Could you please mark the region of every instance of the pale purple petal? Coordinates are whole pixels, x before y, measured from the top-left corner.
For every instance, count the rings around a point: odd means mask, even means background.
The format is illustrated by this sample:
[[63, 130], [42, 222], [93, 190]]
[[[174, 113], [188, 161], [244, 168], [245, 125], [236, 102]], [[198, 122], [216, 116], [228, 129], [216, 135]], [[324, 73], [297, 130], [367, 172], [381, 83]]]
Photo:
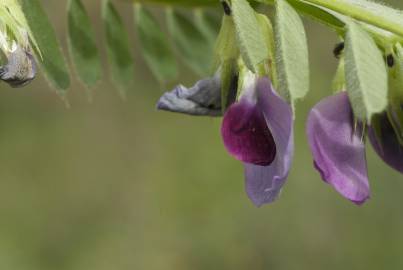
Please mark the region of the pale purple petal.
[[225, 114], [222, 124], [221, 132], [224, 144], [229, 153], [239, 160], [248, 163], [264, 166], [270, 165], [274, 160], [276, 152], [276, 147], [272, 136], [268, 128], [263, 114], [256, 102], [245, 96], [240, 100], [242, 101], [232, 104]]
[[369, 198], [370, 194], [367, 172], [367, 167], [365, 149], [365, 144], [362, 139], [361, 132], [354, 131], [353, 115], [350, 103], [347, 95], [344, 91], [333, 96], [327, 97], [316, 105], [311, 111], [308, 118], [307, 127], [307, 134], [310, 146], [314, 159], [315, 166], [321, 174], [323, 180], [331, 185], [342, 195], [356, 204], [362, 204]]
[[218, 75], [215, 77], [201, 80], [196, 83], [193, 87], [187, 88], [182, 85], [179, 85], [170, 92], [165, 93], [159, 100], [156, 109], [193, 115], [202, 116], [206, 115], [211, 116], [222, 116], [221, 107], [221, 81]]
[[380, 157], [390, 166], [403, 174], [403, 146], [399, 142], [396, 135], [394, 130], [386, 114], [383, 114], [379, 120], [379, 125], [380, 131], [379, 138], [377, 137], [373, 128], [371, 127], [369, 128], [369, 132], [368, 134], [373, 147]]
[[264, 116], [268, 127], [273, 137], [276, 147], [276, 155], [274, 161], [268, 166], [260, 166], [252, 164], [244, 163], [245, 173], [245, 180], [246, 192], [255, 205], [260, 206], [264, 204], [273, 202], [278, 197], [282, 187], [284, 185], [290, 169], [293, 156], [294, 147], [293, 140], [293, 113], [290, 105], [274, 92], [270, 80], [266, 78], [260, 78], [257, 83], [256, 87], [257, 95], [257, 104]]

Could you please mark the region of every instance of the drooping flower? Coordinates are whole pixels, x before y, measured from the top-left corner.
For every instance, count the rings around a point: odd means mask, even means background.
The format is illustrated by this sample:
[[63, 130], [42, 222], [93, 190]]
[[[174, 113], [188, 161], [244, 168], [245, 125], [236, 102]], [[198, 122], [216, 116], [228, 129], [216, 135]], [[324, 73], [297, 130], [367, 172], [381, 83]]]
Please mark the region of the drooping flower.
[[255, 205], [260, 206], [263, 204], [273, 202], [278, 196], [285, 182], [289, 172], [293, 155], [294, 146], [293, 143], [293, 113], [290, 105], [286, 102], [275, 92], [269, 79], [267, 78], [253, 78], [244, 84], [243, 93], [238, 102], [231, 105], [224, 115], [221, 131], [224, 144], [229, 153], [244, 163], [246, 192]]
[[208, 115], [211, 116], [222, 116], [221, 103], [221, 81], [218, 75], [213, 77], [198, 81], [192, 88], [187, 88], [182, 85], [179, 85], [170, 92], [165, 93], [159, 100], [156, 109], [193, 115], [202, 116]]
[[365, 147], [364, 139], [359, 124], [355, 126], [352, 109], [346, 92], [342, 92], [326, 98], [317, 104], [311, 111], [308, 117], [307, 128], [307, 134], [310, 146], [314, 159], [315, 168], [319, 171], [324, 181], [331, 185], [342, 195], [346, 198], [359, 205], [365, 202], [370, 196], [370, 190], [368, 180]]
[[[400, 144], [397, 137], [396, 132], [391, 123], [386, 113], [382, 113], [384, 114], [377, 115], [373, 121], [373, 126], [369, 128], [368, 135], [374, 149], [377, 153], [382, 159], [388, 165], [403, 174], [403, 145]], [[376, 129], [378, 129], [378, 134]]]

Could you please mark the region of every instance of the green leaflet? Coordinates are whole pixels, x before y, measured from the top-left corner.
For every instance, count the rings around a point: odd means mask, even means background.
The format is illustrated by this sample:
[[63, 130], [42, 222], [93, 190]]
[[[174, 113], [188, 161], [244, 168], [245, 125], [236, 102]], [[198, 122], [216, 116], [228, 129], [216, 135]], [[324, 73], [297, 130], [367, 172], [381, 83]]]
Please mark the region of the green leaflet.
[[79, 78], [88, 86], [94, 86], [101, 76], [101, 63], [98, 49], [96, 45], [94, 33], [88, 16], [83, 5], [80, 0], [69, 0], [68, 5], [68, 40], [69, 50], [71, 57]]
[[309, 67], [308, 50], [306, 34], [301, 19], [293, 8], [284, 0], [278, 0], [276, 3], [276, 29], [275, 33], [276, 41], [276, 58], [278, 77], [279, 92], [284, 98], [292, 103], [297, 99], [302, 98], [306, 95], [309, 90]]
[[174, 80], [178, 74], [176, 62], [168, 42], [167, 41], [168, 39], [151, 13], [140, 5], [136, 4], [134, 7], [137, 32], [144, 58], [147, 64], [155, 77], [162, 83], [168, 81]]
[[178, 54], [182, 57], [183, 61], [199, 75], [204, 76], [209, 73], [211, 65], [211, 57], [213, 49], [209, 44], [208, 41], [203, 34], [195, 25], [192, 20], [191, 20], [184, 15], [171, 9], [167, 9], [167, 13], [166, 16], [168, 28], [172, 38], [176, 46]]
[[253, 72], [258, 72], [258, 65], [264, 63], [262, 62], [268, 58], [268, 49], [263, 38], [259, 23], [256, 17], [256, 13], [250, 5], [247, 0], [232, 0], [232, 10], [233, 18], [235, 26], [238, 43], [239, 48], [244, 62], [247, 67]]
[[104, 0], [102, 8], [102, 17], [104, 22], [106, 43], [111, 76], [112, 81], [117, 87], [122, 98], [125, 98], [127, 90], [131, 88], [134, 82], [133, 78], [134, 74], [134, 63], [130, 48], [128, 34], [123, 24], [121, 17], [113, 5], [109, 0]]
[[37, 50], [37, 54], [42, 55], [42, 60], [40, 63], [45, 72], [46, 76], [57, 90], [60, 95], [64, 95], [66, 90], [70, 85], [70, 81], [69, 72], [55, 33], [53, 28], [44, 10], [43, 9], [39, 0], [18, 0], [25, 15], [28, 26], [29, 25], [33, 35], [40, 49], [40, 54]]
[[387, 104], [388, 82], [386, 69], [383, 57], [380, 51], [377, 47], [374, 41], [364, 29], [352, 21], [347, 23], [348, 28], [345, 41], [345, 67], [346, 87], [353, 109], [355, 115], [358, 119], [370, 121], [373, 115], [381, 112], [386, 108]]

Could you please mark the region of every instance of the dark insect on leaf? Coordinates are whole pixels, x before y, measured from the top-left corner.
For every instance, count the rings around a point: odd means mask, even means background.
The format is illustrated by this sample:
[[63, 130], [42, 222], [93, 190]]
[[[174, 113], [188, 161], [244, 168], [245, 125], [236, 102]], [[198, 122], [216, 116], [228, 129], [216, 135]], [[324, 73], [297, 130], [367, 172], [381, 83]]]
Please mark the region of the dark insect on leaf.
[[9, 54], [8, 59], [8, 63], [5, 65], [0, 67], [0, 79], [8, 83], [11, 87], [16, 88], [25, 86], [29, 83], [35, 78], [36, 74], [36, 65], [35, 60], [31, 53], [26, 51], [20, 47], [17, 47], [17, 49]]
[[224, 11], [224, 13], [228, 16], [232, 15], [231, 14], [231, 8], [227, 2], [225, 1], [221, 1]]
[[338, 59], [339, 59], [343, 51], [345, 46], [344, 42], [339, 42], [341, 43], [337, 43], [333, 51], [334, 56]]
[[389, 67], [393, 67], [395, 63], [395, 62], [394, 58], [392, 54], [388, 54], [386, 57], [386, 62], [388, 66]]

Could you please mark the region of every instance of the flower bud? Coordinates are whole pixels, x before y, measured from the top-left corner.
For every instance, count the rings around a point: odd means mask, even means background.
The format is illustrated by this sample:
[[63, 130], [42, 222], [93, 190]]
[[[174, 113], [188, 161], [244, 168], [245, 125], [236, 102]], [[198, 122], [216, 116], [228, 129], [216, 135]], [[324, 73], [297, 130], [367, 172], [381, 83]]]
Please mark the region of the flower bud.
[[36, 74], [36, 65], [35, 60], [32, 54], [21, 47], [17, 45], [16, 49], [10, 53], [7, 57], [7, 64], [0, 66], [0, 79], [8, 83], [12, 88], [23, 87], [29, 83], [35, 78]]

